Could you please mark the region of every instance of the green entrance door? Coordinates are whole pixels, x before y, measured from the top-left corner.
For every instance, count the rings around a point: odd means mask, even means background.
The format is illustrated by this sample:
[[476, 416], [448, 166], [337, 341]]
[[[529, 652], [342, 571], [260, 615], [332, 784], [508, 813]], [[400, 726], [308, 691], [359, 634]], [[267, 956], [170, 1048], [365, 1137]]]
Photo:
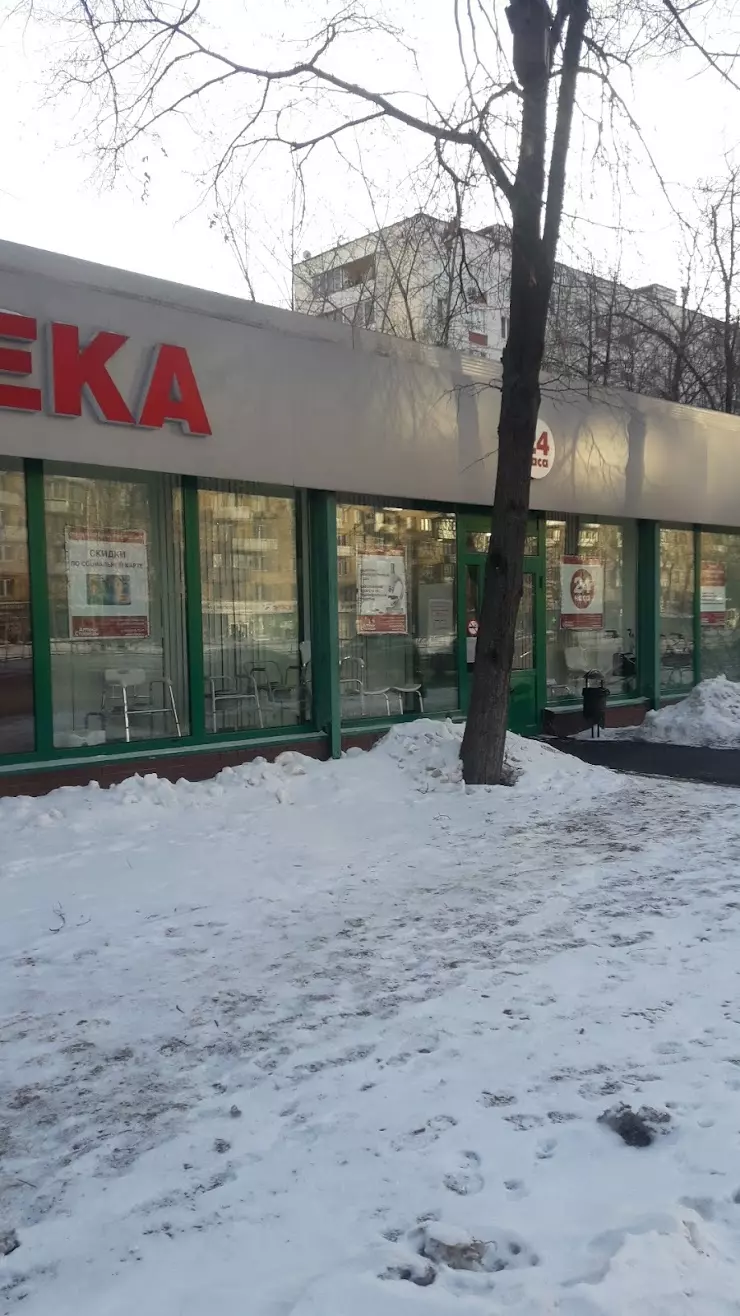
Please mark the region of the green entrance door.
[[[540, 729], [540, 697], [541, 674], [538, 670], [538, 656], [544, 652], [540, 638], [542, 633], [541, 620], [543, 605], [543, 578], [539, 556], [529, 555], [524, 559], [523, 591], [516, 624], [514, 660], [510, 685], [509, 728], [518, 734], [536, 734]], [[466, 518], [466, 525], [463, 529], [463, 551], [460, 564], [459, 616], [460, 644], [462, 660], [460, 668], [462, 709], [467, 711], [475, 653], [478, 623], [482, 601], [488, 534], [476, 528], [480, 524], [478, 518]], [[534, 525], [527, 539], [527, 550], [537, 549], [537, 529]]]

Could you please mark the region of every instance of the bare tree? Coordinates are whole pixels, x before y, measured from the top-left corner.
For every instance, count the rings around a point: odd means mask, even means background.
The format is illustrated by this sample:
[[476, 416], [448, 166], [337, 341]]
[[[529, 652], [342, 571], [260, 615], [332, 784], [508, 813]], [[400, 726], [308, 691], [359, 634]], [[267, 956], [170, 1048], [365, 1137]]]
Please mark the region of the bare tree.
[[[375, 86], [346, 75], [353, 51], [380, 37], [408, 51], [406, 32], [386, 16], [394, 11], [390, 0], [375, 11], [352, 0], [308, 33], [298, 55], [295, 40], [286, 58], [273, 63], [238, 59], [234, 34], [219, 40], [204, 18], [205, 0], [45, 0], [25, 0], [39, 22], [63, 22], [69, 39], [60, 70], [63, 86], [77, 85], [92, 106], [92, 128], [103, 155], [115, 171], [125, 152], [173, 118], [189, 123], [199, 107], [207, 111], [210, 138], [216, 118], [221, 124], [212, 172], [214, 186], [239, 162], [277, 142], [303, 163], [322, 145], [344, 143], [346, 136], [390, 126], [415, 142], [428, 141], [436, 162], [460, 189], [490, 188], [489, 199], [510, 214], [511, 268], [508, 342], [504, 348], [496, 480], [490, 541], [471, 702], [461, 756], [466, 782], [495, 784], [501, 780], [516, 618], [522, 590], [523, 556], [547, 319], [563, 206], [570, 139], [579, 84], [587, 101], [582, 122], [592, 133], [596, 157], [604, 151], [615, 114], [633, 122], [614, 75], [632, 59], [687, 45], [726, 80], [732, 81], [733, 59], [705, 43], [703, 29], [730, 0], [695, 0], [687, 5], [668, 0], [643, 0], [640, 6], [605, 0], [558, 0], [553, 14], [545, 0], [512, 0], [505, 12], [512, 39], [498, 21], [502, 10], [496, 0], [449, 0], [458, 46], [462, 91], [442, 108], [430, 90], [385, 91], [381, 72]], [[418, 68], [417, 51], [411, 51], [410, 67]]]
[[702, 217], [707, 227], [709, 235], [713, 277], [718, 295], [723, 371], [722, 410], [734, 414], [738, 409], [740, 386], [738, 351], [740, 324], [740, 167], [728, 158], [726, 175], [722, 178], [705, 183], [702, 190], [703, 200]]
[[548, 371], [572, 385], [619, 387], [678, 403], [721, 411], [737, 412], [739, 402], [740, 360], [738, 289], [740, 252], [738, 174], [732, 165], [725, 176], [702, 184], [696, 196], [696, 214], [682, 213], [681, 292], [655, 285], [633, 288], [620, 281], [618, 268], [605, 277], [594, 267], [586, 271], [557, 265], [549, 316], [545, 361]]

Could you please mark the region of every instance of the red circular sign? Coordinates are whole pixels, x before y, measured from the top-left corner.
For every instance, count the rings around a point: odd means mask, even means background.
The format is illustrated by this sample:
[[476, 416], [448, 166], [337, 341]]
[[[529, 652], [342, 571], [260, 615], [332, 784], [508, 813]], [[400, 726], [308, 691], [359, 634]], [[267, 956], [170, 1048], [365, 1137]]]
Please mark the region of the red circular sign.
[[596, 584], [592, 574], [587, 568], [581, 567], [571, 575], [570, 593], [573, 604], [577, 609], [586, 610], [593, 602], [596, 591]]
[[466, 632], [469, 637], [477, 637], [479, 630], [479, 624], [477, 620], [472, 619], [467, 622]]

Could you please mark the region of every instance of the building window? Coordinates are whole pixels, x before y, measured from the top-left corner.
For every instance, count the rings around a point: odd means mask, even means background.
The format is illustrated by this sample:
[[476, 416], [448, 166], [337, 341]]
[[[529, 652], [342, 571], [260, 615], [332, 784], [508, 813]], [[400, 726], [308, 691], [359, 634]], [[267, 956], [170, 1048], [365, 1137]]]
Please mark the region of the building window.
[[0, 507], [2, 518], [4, 549], [0, 573], [0, 754], [12, 754], [32, 751], [34, 747], [34, 725], [32, 651], [25, 490], [24, 476], [19, 464], [4, 460], [0, 473]]
[[299, 625], [295, 500], [292, 496], [267, 496], [253, 493], [248, 486], [233, 482], [209, 482], [199, 489], [199, 505], [204, 662], [207, 729], [212, 733], [298, 724], [310, 714], [310, 663], [302, 664]]
[[576, 515], [550, 518], [546, 525], [547, 699], [580, 699], [585, 672], [597, 670], [611, 693], [626, 696], [636, 693], [636, 612], [637, 530], [635, 522], [598, 522]]
[[176, 477], [103, 472], [99, 477], [81, 473], [55, 474], [45, 479], [54, 737], [57, 748], [182, 736], [188, 731], [181, 492]]
[[338, 545], [343, 568], [339, 602], [340, 680], [343, 720], [418, 712], [452, 711], [458, 707], [455, 607], [455, 537], [448, 532], [454, 517], [442, 514], [366, 504], [339, 504], [337, 511]]
[[485, 306], [487, 303], [487, 296], [485, 291], [476, 284], [471, 284], [467, 290], [467, 299], [469, 304], [479, 306]]
[[362, 257], [345, 265], [342, 270], [343, 280], [343, 287], [362, 287], [375, 279], [375, 259], [373, 255]]
[[666, 693], [678, 693], [692, 686], [694, 679], [694, 600], [695, 578], [694, 553], [694, 532], [690, 529], [660, 528], [660, 653], [661, 687]]
[[509, 321], [507, 315], [501, 315], [500, 320], [500, 335], [503, 340], [507, 340], [509, 329]]
[[318, 297], [325, 298], [345, 288], [362, 287], [375, 280], [375, 257], [371, 255], [362, 257], [354, 261], [324, 271], [314, 276], [312, 283], [314, 295]]
[[732, 681], [740, 681], [740, 533], [702, 532], [701, 537], [700, 612], [701, 632], [701, 672], [704, 679], [724, 674]]
[[342, 267], [336, 267], [325, 271], [315, 276], [313, 280], [313, 288], [314, 294], [318, 297], [326, 298], [341, 290], [342, 286]]

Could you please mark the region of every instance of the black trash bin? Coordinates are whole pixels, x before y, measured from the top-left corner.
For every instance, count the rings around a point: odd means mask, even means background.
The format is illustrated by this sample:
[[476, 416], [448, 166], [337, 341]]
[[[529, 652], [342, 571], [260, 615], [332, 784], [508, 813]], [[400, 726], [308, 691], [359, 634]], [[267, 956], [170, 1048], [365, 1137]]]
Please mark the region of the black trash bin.
[[582, 691], [583, 704], [582, 709], [584, 719], [591, 728], [592, 738], [596, 727], [598, 736], [605, 727], [606, 705], [610, 692], [605, 686], [602, 674], [594, 669], [585, 673], [584, 684]]

